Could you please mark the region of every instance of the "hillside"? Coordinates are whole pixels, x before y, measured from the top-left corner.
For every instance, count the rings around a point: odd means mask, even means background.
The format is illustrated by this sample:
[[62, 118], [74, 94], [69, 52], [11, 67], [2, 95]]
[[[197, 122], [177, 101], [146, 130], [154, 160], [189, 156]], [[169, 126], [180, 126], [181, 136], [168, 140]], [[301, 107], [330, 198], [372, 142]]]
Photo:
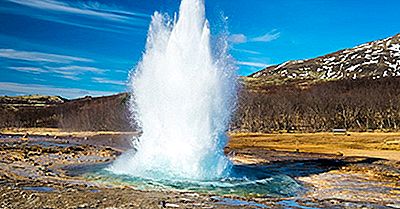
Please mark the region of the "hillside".
[[312, 59], [289, 61], [278, 65], [270, 66], [249, 76], [249, 78], [259, 78], [277, 82], [303, 80], [314, 81], [367, 78], [377, 79], [387, 77], [393, 77], [400, 76], [400, 34], [388, 38], [367, 43], [351, 48], [342, 50]]
[[232, 129], [241, 131], [260, 132], [267, 132], [283, 130], [293, 130], [310, 132], [319, 131], [325, 131], [335, 128], [343, 128], [360, 131], [373, 130], [399, 130], [400, 114], [400, 34], [388, 38], [367, 43], [351, 48], [342, 50], [312, 59], [291, 61], [268, 67], [249, 76], [241, 78], [244, 88], [240, 94], [239, 106], [232, 125]]
[[21, 106], [43, 106], [61, 104], [67, 101], [69, 101], [68, 100], [59, 96], [54, 96], [34, 95], [29, 95], [25, 96], [0, 96], [0, 105]]
[[126, 106], [128, 96], [127, 92], [115, 95], [93, 98], [89, 96], [82, 98], [72, 100], [68, 100], [55, 96], [43, 96], [39, 95], [29, 96], [5, 97], [0, 97], [0, 128], [13, 127], [39, 127], [60, 128], [68, 130], [131, 130], [129, 120], [130, 116]]

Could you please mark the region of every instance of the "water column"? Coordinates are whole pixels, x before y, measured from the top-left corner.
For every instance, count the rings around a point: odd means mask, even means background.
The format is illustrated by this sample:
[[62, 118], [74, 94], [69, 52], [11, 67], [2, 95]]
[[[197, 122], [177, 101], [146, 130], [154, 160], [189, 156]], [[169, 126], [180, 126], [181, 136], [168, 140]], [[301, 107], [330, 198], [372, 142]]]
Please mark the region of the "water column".
[[140, 137], [133, 139], [135, 149], [124, 154], [117, 159], [109, 169], [118, 174], [126, 174], [143, 178], [168, 179], [191, 179], [202, 180], [222, 178], [229, 175], [231, 164], [225, 155], [223, 151], [227, 141], [226, 132], [236, 99], [236, 76], [232, 66], [229, 62], [229, 56], [226, 52], [226, 47], [220, 47], [217, 54], [211, 47], [209, 24], [205, 17], [205, 8], [203, 0], [182, 0], [177, 21], [157, 12], [153, 15], [147, 38], [146, 50], [131, 79], [132, 103], [132, 111], [137, 119], [143, 133]]

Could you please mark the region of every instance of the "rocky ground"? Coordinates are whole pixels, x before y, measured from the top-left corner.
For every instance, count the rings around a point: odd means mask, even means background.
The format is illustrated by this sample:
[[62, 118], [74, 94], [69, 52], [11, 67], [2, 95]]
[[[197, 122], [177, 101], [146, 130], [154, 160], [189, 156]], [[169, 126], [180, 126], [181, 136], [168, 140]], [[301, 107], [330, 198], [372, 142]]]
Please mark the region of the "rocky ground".
[[274, 150], [263, 147], [251, 146], [230, 146], [227, 150], [235, 163], [264, 165], [269, 171], [285, 174], [293, 178], [303, 186], [304, 190], [295, 197], [282, 198], [264, 197], [241, 197], [232, 195], [220, 196], [209, 193], [200, 193], [180, 191], [165, 191], [161, 190], [143, 191], [138, 190], [131, 186], [110, 184], [91, 181], [79, 175], [70, 175], [70, 169], [77, 166], [88, 165], [94, 166], [111, 162], [127, 147], [129, 135], [108, 135], [68, 136], [56, 137], [50, 136], [10, 135], [0, 135], [0, 208], [400, 208], [400, 162], [396, 160], [378, 158], [345, 156], [337, 154], [323, 154], [304, 152]]

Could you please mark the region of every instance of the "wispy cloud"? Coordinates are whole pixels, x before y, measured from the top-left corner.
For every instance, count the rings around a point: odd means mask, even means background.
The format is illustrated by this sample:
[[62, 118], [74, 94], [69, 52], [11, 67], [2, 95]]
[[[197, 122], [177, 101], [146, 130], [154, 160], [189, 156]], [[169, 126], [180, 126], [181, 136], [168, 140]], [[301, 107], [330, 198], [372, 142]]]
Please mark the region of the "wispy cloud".
[[229, 36], [228, 41], [229, 41], [233, 43], [244, 43], [248, 41], [247, 36], [243, 34], [233, 34]]
[[63, 55], [46, 53], [31, 51], [21, 51], [13, 49], [0, 49], [0, 58], [3, 58], [20, 60], [36, 62], [40, 62], [61, 63], [70, 63], [75, 61], [78, 62], [93, 62], [93, 60], [85, 58]]
[[242, 49], [232, 48], [232, 50], [245, 53], [255, 55], [257, 55], [262, 54], [260, 52], [252, 50]]
[[279, 38], [281, 33], [275, 29], [274, 29], [269, 32], [261, 36], [253, 38], [251, 41], [256, 42], [269, 42], [275, 40]]
[[87, 9], [105, 13], [111, 13], [119, 15], [133, 16], [140, 17], [148, 18], [152, 17], [150, 15], [137, 12], [133, 12], [124, 10], [116, 6], [112, 6], [103, 4], [95, 1], [87, 1], [83, 2], [78, 2], [77, 6], [83, 9]]
[[262, 68], [263, 67], [267, 67], [268, 65], [268, 64], [256, 62], [249, 62], [241, 61], [237, 61], [236, 64], [239, 65], [245, 66], [256, 67]]
[[270, 42], [279, 38], [281, 34], [277, 29], [274, 29], [260, 36], [255, 37], [251, 38], [248, 37], [244, 34], [233, 34], [229, 37], [229, 41], [236, 44], [252, 42]]
[[53, 95], [57, 95], [69, 98], [74, 98], [81, 97], [86, 95], [97, 96], [101, 96], [114, 94], [116, 92], [91, 90], [75, 88], [64, 88], [44, 85], [34, 84], [27, 84], [7, 82], [0, 82], [0, 91], [6, 92], [10, 92], [18, 94], [34, 94]]
[[70, 65], [70, 66], [53, 67], [45, 66], [40, 68], [38, 67], [7, 67], [10, 69], [22, 72], [30, 73], [35, 74], [41, 74], [45, 73], [52, 74], [55, 76], [71, 80], [81, 80], [81, 75], [88, 73], [101, 74], [107, 71], [99, 68], [83, 66]]
[[94, 67], [81, 66], [73, 65], [68, 65], [70, 66], [54, 67], [46, 67], [46, 68], [56, 72], [62, 72], [79, 73], [85, 72], [100, 73], [104, 73], [106, 70]]
[[115, 21], [119, 21], [123, 18], [121, 16], [104, 12], [100, 12], [94, 11], [89, 8], [87, 9], [76, 7], [73, 6], [63, 2], [52, 0], [7, 0], [7, 1], [15, 3], [21, 5], [30, 7], [44, 10], [60, 12], [80, 15], [84, 15], [89, 16], [102, 18], [111, 20]]
[[77, 81], [82, 79], [81, 78], [77, 76], [69, 75], [60, 75], [62, 76], [58, 76], [66, 79]]
[[127, 70], [114, 70], [115, 73], [124, 73], [124, 74], [128, 72]]
[[21, 5], [39, 9], [58, 12], [73, 14], [79, 15], [83, 15], [92, 17], [101, 18], [113, 21], [122, 21], [124, 22], [129, 20], [131, 16], [145, 17], [149, 17], [148, 15], [140, 13], [136, 13], [125, 11], [107, 6], [98, 2], [79, 2], [75, 5], [60, 1], [54, 0], [5, 0], [14, 3]]
[[10, 69], [23, 72], [27, 72], [35, 74], [46, 73], [47, 71], [41, 68], [33, 67], [7, 67]]
[[[60, 23], [81, 27], [106, 31], [119, 32], [123, 32], [123, 30], [132, 29], [136, 29], [140, 27], [144, 29], [147, 28], [148, 19], [151, 17], [146, 14], [127, 11], [120, 8], [99, 3], [94, 1], [90, 2], [83, 2], [79, 1], [75, 2], [66, 2], [58, 0], [6, 0], [6, 1], [17, 4], [24, 7], [34, 9], [34, 12], [27, 12], [19, 8], [0, 8], [7, 12], [22, 15], [29, 15], [29, 17]], [[88, 20], [88, 18], [92, 20], [106, 20], [114, 24], [96, 24], [95, 22]]]
[[114, 80], [111, 80], [104, 78], [95, 77], [91, 79], [93, 80], [93, 81], [98, 83], [109, 84], [120, 85], [125, 86], [126, 84], [126, 82]]
[[56, 76], [72, 80], [80, 80], [81, 78], [77, 76], [87, 73], [98, 74], [102, 74], [107, 71], [107, 70], [91, 66], [85, 66], [95, 61], [87, 58], [71, 56], [31, 51], [20, 51], [13, 49], [0, 49], [0, 58], [7, 59], [28, 61], [31, 66], [20, 66], [20, 63], [14, 63], [18, 66], [10, 66], [6, 68], [17, 71], [36, 74], [51, 73]]
[[80, 74], [81, 75], [88, 73], [101, 74], [107, 71], [105, 70], [100, 68], [84, 66], [70, 65], [66, 65], [68, 66], [61, 66], [55, 67], [45, 66], [41, 68], [29, 67], [8, 67], [11, 69], [28, 72], [35, 73], [37, 74], [37, 72], [42, 73], [51, 73], [56, 76], [71, 80], [76, 80], [74, 81], [81, 80]]

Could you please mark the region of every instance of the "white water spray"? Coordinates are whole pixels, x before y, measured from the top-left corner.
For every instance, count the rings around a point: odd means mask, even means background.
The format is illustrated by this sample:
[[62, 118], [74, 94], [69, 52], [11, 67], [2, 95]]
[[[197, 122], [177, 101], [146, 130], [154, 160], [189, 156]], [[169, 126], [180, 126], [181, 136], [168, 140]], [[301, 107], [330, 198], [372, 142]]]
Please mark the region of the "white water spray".
[[171, 21], [167, 17], [156, 12], [153, 16], [148, 35], [146, 49], [142, 59], [135, 71], [131, 81], [133, 97], [132, 107], [143, 133], [138, 139], [134, 139], [135, 150], [124, 154], [116, 160], [110, 168], [113, 173], [130, 175], [143, 178], [168, 179], [185, 179], [202, 180], [219, 179], [229, 175], [231, 164], [225, 155], [223, 150], [227, 141], [226, 133], [230, 118], [236, 99], [236, 76], [233, 65], [230, 64], [226, 43], [219, 43], [217, 51], [212, 51], [210, 43], [210, 30], [205, 15], [204, 0], [182, 0], [180, 8], [178, 20]]

